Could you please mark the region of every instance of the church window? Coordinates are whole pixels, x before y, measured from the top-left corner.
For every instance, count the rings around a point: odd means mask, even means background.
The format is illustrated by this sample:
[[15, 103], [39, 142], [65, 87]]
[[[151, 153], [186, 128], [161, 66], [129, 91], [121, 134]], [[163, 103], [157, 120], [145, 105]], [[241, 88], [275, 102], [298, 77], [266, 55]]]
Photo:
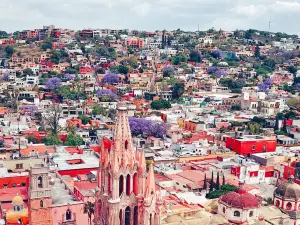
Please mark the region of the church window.
[[129, 206], [125, 209], [125, 225], [130, 225], [130, 222], [131, 210]]
[[126, 195], [130, 195], [131, 191], [131, 176], [128, 174], [126, 178]]
[[122, 174], [119, 179], [119, 195], [120, 197], [123, 192], [124, 190], [124, 178]]
[[292, 205], [289, 201], [286, 205], [286, 209], [289, 210], [291, 210], [292, 206]]
[[281, 206], [280, 205], [280, 201], [278, 200], [276, 200], [275, 205], [277, 207]]
[[120, 224], [122, 224], [122, 210], [120, 210], [119, 215]]
[[128, 147], [128, 141], [126, 139], [125, 144], [125, 148], [127, 151]]
[[41, 176], [39, 177], [38, 178], [38, 188], [43, 188], [43, 181]]
[[150, 214], [149, 219], [149, 225], [152, 225], [152, 214]]
[[72, 218], [70, 209], [69, 208], [66, 212], [66, 220], [71, 220], [71, 218]]
[[249, 217], [253, 217], [253, 213], [254, 215], [253, 211], [250, 211], [249, 216]]
[[133, 177], [133, 191], [136, 196], [138, 193], [138, 177], [136, 172]]
[[133, 225], [138, 225], [138, 208], [136, 205], [134, 208], [134, 218]]
[[43, 208], [43, 201], [41, 199], [40, 204], [40, 208]]
[[240, 217], [240, 212], [238, 211], [234, 211], [234, 216], [236, 217]]

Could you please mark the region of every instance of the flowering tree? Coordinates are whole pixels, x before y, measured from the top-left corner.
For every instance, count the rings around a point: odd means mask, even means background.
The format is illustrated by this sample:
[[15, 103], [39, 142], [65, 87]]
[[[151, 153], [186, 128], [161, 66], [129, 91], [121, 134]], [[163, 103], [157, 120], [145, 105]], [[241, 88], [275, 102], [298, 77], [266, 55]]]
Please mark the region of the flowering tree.
[[259, 91], [262, 92], [267, 92], [269, 90], [270, 86], [266, 84], [262, 83], [263, 84], [260, 84], [257, 86]]
[[270, 79], [265, 79], [264, 82], [265, 85], [271, 86], [272, 82], [272, 80]]
[[64, 77], [65, 79], [71, 81], [69, 80], [74, 80], [75, 78], [75, 74], [70, 74], [68, 73], [64, 75]]
[[4, 73], [4, 78], [3, 76], [4, 81], [8, 81], [9, 79], [9, 75], [7, 71]]
[[112, 84], [118, 83], [119, 79], [119, 76], [117, 74], [113, 73], [109, 73], [105, 75], [104, 75], [103, 79], [103, 83]]
[[223, 69], [218, 69], [215, 73], [218, 78], [223, 77], [227, 77], [228, 75], [227, 71]]
[[300, 89], [300, 83], [298, 83], [295, 85], [296, 89]]
[[97, 96], [100, 100], [101, 101], [106, 102], [111, 101], [115, 101], [117, 99], [117, 95], [113, 92], [111, 90], [105, 89], [101, 89], [103, 90], [99, 90], [96, 94]]
[[210, 66], [212, 67], [208, 67], [207, 71], [210, 75], [211, 74], [216, 72], [218, 68], [215, 66]]
[[61, 80], [58, 78], [56, 77], [52, 77], [54, 78], [50, 78], [45, 84], [46, 88], [52, 90], [61, 86]]
[[222, 53], [221, 50], [218, 49], [214, 51], [210, 54], [215, 58], [221, 58], [222, 57]]
[[166, 135], [167, 129], [165, 124], [164, 123], [154, 122], [150, 120], [147, 120], [143, 118], [139, 118], [131, 117], [129, 119], [129, 123], [132, 134], [136, 135], [143, 134], [151, 136], [156, 136], [154, 137], [162, 138]]
[[164, 77], [168, 77], [174, 74], [174, 67], [172, 66], [167, 65], [169, 66], [164, 66], [162, 70], [163, 71], [163, 75]]

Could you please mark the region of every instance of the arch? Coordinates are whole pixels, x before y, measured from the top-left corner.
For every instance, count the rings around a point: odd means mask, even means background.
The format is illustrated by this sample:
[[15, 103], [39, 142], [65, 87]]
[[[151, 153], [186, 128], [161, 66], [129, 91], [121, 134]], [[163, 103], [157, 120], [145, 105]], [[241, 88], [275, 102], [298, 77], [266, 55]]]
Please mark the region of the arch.
[[42, 199], [40, 202], [40, 208], [43, 208], [43, 204], [44, 206]]
[[278, 200], [275, 201], [275, 206], [278, 207], [280, 206], [280, 201]]
[[66, 220], [71, 220], [72, 218], [72, 217], [70, 209], [67, 209], [66, 214]]
[[16, 206], [17, 210], [15, 211], [20, 211], [20, 206]]
[[253, 217], [254, 213], [255, 212], [251, 211], [250, 210], [249, 217]]
[[133, 225], [138, 225], [138, 208], [136, 205], [134, 208], [134, 218]]
[[123, 192], [124, 190], [124, 178], [122, 174], [119, 179], [119, 195], [120, 197]]
[[131, 191], [131, 177], [129, 173], [126, 178], [126, 195], [130, 195]]
[[286, 210], [291, 210], [292, 209], [292, 205], [291, 202], [288, 202], [286, 205]]
[[138, 193], [138, 176], [136, 172], [133, 176], [133, 191], [136, 196]]
[[121, 211], [120, 209], [119, 214], [120, 225], [122, 225], [122, 209]]
[[41, 176], [39, 176], [38, 179], [38, 188], [43, 188], [43, 180]]
[[152, 219], [153, 221], [152, 217], [152, 214], [150, 212], [149, 219], [149, 225], [152, 225]]
[[124, 144], [126, 151], [128, 148], [128, 141], [126, 139]]
[[238, 211], [234, 211], [234, 216], [236, 217], [240, 217], [240, 212]]
[[125, 212], [125, 225], [130, 225], [131, 217], [131, 209], [128, 205], [128, 207], [126, 207]]

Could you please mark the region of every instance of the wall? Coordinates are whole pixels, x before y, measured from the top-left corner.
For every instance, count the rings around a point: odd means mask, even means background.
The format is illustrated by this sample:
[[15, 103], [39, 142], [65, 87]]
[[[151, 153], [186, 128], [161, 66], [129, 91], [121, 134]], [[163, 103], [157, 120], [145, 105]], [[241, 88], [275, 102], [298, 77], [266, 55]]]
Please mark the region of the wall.
[[[42, 158], [32, 158], [28, 159], [23, 159], [7, 160], [3, 160], [3, 166], [9, 170], [16, 171], [16, 164], [23, 164], [23, 168], [22, 171], [29, 170], [30, 166], [33, 165], [37, 164], [41, 164], [42, 160]], [[18, 171], [20, 171], [19, 169]]]

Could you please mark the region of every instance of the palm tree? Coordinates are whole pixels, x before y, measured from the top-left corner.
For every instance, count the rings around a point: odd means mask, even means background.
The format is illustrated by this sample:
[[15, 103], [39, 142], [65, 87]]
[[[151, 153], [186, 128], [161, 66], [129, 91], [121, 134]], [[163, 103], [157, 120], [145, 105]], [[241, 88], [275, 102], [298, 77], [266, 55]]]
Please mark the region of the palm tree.
[[84, 206], [84, 214], [88, 214], [89, 222], [90, 225], [92, 224], [91, 218], [94, 213], [95, 209], [94, 211], [95, 204], [91, 202], [89, 202], [89, 201], [85, 203]]

